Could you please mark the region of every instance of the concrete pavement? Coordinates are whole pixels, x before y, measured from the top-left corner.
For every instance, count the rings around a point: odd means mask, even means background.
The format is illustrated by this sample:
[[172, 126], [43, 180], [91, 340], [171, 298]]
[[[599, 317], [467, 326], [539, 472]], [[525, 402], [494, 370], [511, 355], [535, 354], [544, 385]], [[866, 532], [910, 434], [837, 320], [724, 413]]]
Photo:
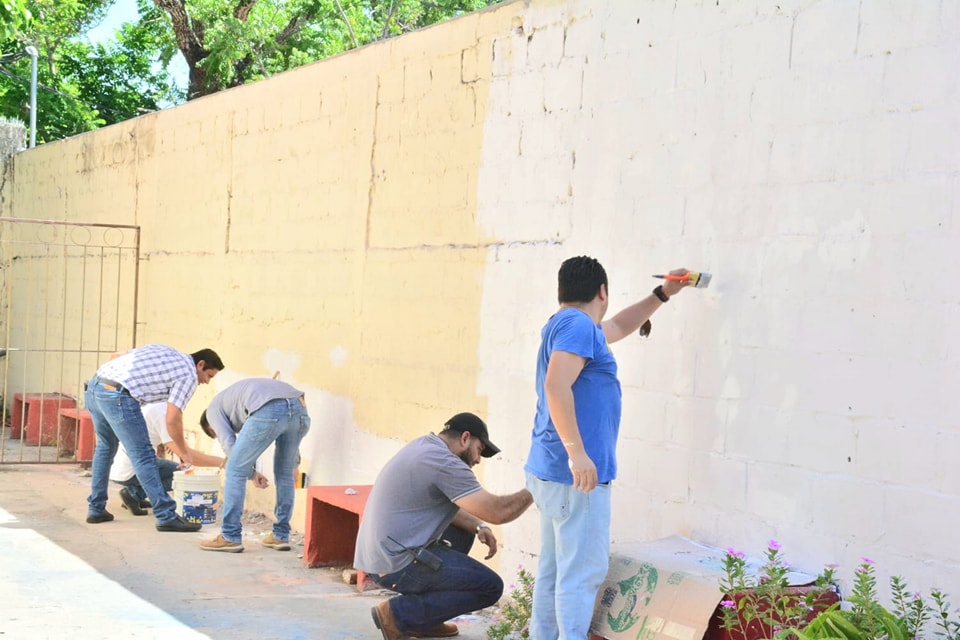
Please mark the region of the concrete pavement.
[[[368, 611], [390, 592], [379, 590], [360, 593], [342, 581], [339, 569], [308, 569], [302, 561], [302, 545], [284, 553], [259, 546], [256, 532], [245, 532], [243, 554], [201, 552], [198, 542], [220, 531], [214, 524], [197, 533], [157, 533], [153, 516], [137, 517], [122, 509], [113, 484], [108, 509], [117, 519], [94, 526], [85, 523], [89, 477], [84, 477], [76, 465], [0, 465], [0, 639], [66, 638], [77, 639], [127, 638], [265, 640], [269, 639], [380, 640]], [[458, 619], [462, 640], [483, 640], [489, 616], [470, 615]]]

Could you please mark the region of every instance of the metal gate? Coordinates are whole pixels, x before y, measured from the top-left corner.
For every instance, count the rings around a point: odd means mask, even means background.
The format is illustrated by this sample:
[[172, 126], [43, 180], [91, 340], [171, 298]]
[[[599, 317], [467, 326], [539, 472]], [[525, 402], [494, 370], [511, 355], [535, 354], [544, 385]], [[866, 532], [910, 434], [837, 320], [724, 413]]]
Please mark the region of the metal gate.
[[134, 347], [136, 340], [140, 228], [136, 226], [0, 218], [0, 366], [3, 426], [0, 430], [0, 463], [46, 463], [88, 461], [92, 455], [92, 424], [82, 407], [84, 383], [112, 353]]

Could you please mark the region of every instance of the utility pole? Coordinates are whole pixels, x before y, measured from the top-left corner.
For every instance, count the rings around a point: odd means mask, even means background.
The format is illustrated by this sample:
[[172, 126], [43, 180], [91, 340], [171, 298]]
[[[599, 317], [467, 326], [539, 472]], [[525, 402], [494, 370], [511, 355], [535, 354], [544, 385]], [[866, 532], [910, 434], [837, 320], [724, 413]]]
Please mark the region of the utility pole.
[[30, 122], [29, 126], [30, 131], [29, 148], [35, 147], [36, 134], [37, 106], [37, 68], [38, 50], [32, 46], [27, 46], [26, 51], [31, 57], [31, 75], [30, 98], [30, 112], [29, 116]]

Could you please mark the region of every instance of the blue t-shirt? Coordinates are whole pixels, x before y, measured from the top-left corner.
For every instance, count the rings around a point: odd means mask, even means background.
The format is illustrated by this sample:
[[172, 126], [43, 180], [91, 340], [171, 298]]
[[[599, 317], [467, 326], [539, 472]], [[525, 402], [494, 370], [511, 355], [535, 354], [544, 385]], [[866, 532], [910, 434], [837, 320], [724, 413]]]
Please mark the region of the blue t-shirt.
[[541, 332], [542, 340], [538, 355], [536, 385], [538, 400], [531, 447], [525, 469], [540, 479], [571, 485], [574, 481], [569, 468], [568, 456], [549, 414], [544, 386], [548, 363], [553, 351], [564, 351], [586, 358], [585, 365], [572, 387], [577, 421], [585, 450], [596, 466], [600, 484], [616, 478], [616, 457], [615, 452], [621, 415], [622, 397], [615, 358], [609, 349], [602, 329], [585, 312], [569, 307], [560, 310], [550, 318]]

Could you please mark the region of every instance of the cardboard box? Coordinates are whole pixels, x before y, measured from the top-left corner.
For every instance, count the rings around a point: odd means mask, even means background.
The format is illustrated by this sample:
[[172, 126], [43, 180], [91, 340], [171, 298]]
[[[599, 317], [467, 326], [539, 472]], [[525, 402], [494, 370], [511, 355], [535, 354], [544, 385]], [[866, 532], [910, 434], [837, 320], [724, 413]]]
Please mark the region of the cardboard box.
[[[674, 536], [652, 542], [612, 547], [607, 578], [598, 593], [591, 630], [596, 637], [614, 640], [699, 640], [706, 635], [715, 611], [724, 595], [718, 587], [723, 573], [724, 550], [704, 545], [680, 536]], [[800, 586], [813, 584], [815, 576], [793, 571], [787, 578], [791, 585]], [[748, 566], [755, 574], [763, 562], [757, 559], [748, 559]]]

